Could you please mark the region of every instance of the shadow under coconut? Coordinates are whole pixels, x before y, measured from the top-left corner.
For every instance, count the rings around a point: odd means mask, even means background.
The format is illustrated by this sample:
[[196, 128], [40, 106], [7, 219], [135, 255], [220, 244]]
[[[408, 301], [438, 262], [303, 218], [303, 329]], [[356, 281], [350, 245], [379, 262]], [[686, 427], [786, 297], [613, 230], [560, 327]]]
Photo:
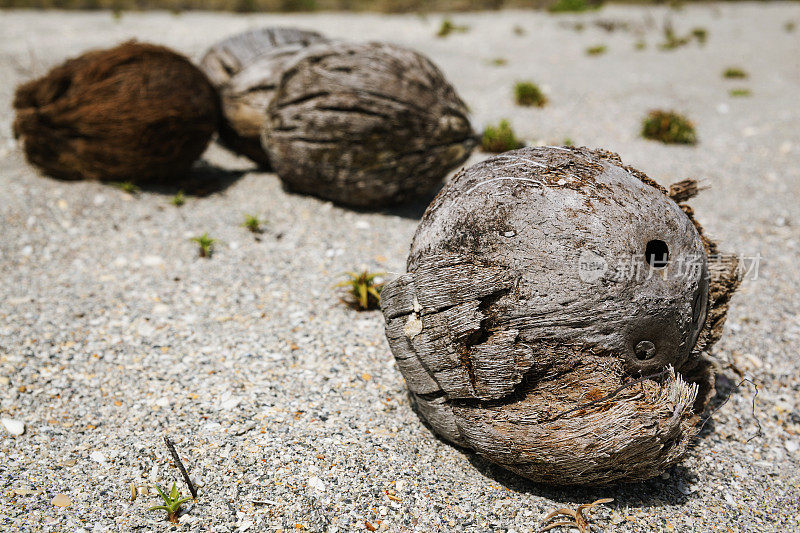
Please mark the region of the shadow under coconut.
[[226, 169], [209, 163], [204, 160], [196, 162], [188, 174], [172, 179], [169, 184], [159, 183], [142, 183], [138, 185], [142, 191], [169, 195], [173, 195], [181, 191], [186, 195], [202, 197], [224, 191], [235, 183], [251, 170], [247, 169]]
[[585, 504], [603, 498], [614, 498], [614, 502], [607, 504], [613, 508], [629, 506], [639, 508], [659, 507], [685, 504], [692, 496], [686, 494], [681, 490], [695, 482], [697, 477], [692, 471], [682, 465], [676, 465], [667, 471], [670, 475], [669, 480], [658, 477], [647, 481], [595, 487], [575, 486], [552, 486], [533, 482], [485, 459], [472, 451], [461, 449], [467, 454], [470, 464], [486, 477], [515, 492], [535, 495], [559, 502], [569, 502], [576, 505]]
[[[535, 495], [559, 502], [568, 502], [578, 505], [592, 502], [602, 498], [614, 498], [614, 502], [608, 505], [615, 507], [659, 507], [685, 504], [693, 496], [686, 494], [687, 488], [697, 480], [696, 473], [679, 463], [668, 470], [669, 478], [658, 477], [642, 482], [616, 484], [605, 486], [556, 486], [533, 482], [488, 460], [470, 449], [459, 446], [440, 437], [414, 406], [410, 393], [407, 397], [419, 419], [434, 438], [464, 454], [472, 466], [486, 477], [515, 492]], [[694, 443], [712, 432], [713, 419], [710, 419]], [[704, 414], [704, 418], [717, 407], [713, 406]], [[725, 402], [725, 398], [718, 400], [720, 404]]]
[[[381, 214], [391, 216], [396, 216], [413, 220], [420, 220], [428, 206], [442, 188], [443, 184], [438, 185], [434, 190], [422, 196], [398, 204], [386, 206], [365, 207], [348, 205], [294, 190], [282, 182], [282, 189], [284, 193], [306, 198], [314, 198], [322, 202], [330, 202], [334, 205], [342, 209], [346, 209], [356, 213], [369, 214]], [[258, 170], [260, 172], [268, 172], [270, 171]]]
[[440, 183], [434, 189], [422, 196], [408, 201], [401, 204], [379, 208], [373, 211], [386, 215], [396, 216], [413, 220], [420, 220], [429, 205], [442, 189], [445, 183]]

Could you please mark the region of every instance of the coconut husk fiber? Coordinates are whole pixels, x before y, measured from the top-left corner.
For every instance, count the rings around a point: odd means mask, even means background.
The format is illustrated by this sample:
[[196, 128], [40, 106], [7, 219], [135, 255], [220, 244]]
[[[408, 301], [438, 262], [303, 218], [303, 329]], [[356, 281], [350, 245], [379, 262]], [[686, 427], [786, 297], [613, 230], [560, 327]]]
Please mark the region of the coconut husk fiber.
[[714, 371], [707, 354], [721, 334], [730, 299], [740, 282], [737, 257], [721, 254], [696, 222], [687, 202], [699, 189], [693, 180], [675, 185], [671, 194], [641, 172], [623, 164], [615, 153], [582, 148], [542, 147], [510, 151], [462, 170], [443, 189], [425, 212], [413, 240], [405, 273], [386, 284], [381, 295], [387, 338], [418, 412], [439, 435], [531, 480], [555, 485], [599, 485], [646, 480], [662, 473], [681, 459], [698, 429], [699, 417], [714, 389]]
[[220, 93], [223, 117], [219, 135], [219, 143], [231, 150], [246, 156], [266, 170], [270, 168], [268, 156], [261, 145], [260, 138], [266, 116], [266, 110], [272, 100], [282, 72], [298, 52], [311, 44], [325, 41], [324, 37], [316, 32], [286, 27], [269, 27], [246, 32], [229, 37], [212, 46], [206, 53], [199, 64]]
[[185, 57], [161, 46], [134, 42], [127, 42], [114, 48], [88, 52], [52, 69], [46, 76], [18, 86], [13, 105], [17, 113], [13, 126], [15, 137], [20, 139], [29, 162], [53, 177], [72, 180], [81, 179], [168, 184], [171, 179], [183, 177], [205, 149], [218, 126], [220, 113], [217, 93], [204, 74]]

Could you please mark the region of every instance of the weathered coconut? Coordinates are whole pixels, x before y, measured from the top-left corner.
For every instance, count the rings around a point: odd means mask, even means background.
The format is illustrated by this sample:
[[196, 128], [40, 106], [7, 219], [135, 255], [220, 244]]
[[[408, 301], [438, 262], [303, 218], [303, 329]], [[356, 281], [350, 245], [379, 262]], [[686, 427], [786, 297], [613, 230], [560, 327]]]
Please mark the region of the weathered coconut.
[[384, 43], [355, 44], [329, 43], [309, 47], [283, 74], [275, 97], [269, 108], [263, 142], [275, 170], [288, 189], [356, 207], [376, 207], [401, 202], [423, 195], [439, 184], [448, 172], [467, 158], [475, 142], [466, 107], [439, 70], [426, 58], [411, 50]]
[[643, 480], [659, 474], [682, 458], [713, 386], [713, 372], [704, 352], [719, 338], [730, 297], [739, 283], [736, 257], [718, 256], [715, 244], [705, 237], [684, 202], [698, 192], [695, 182], [681, 182], [670, 194], [642, 173], [623, 164], [615, 153], [585, 149], [548, 147], [514, 150], [462, 170], [429, 205], [413, 240], [405, 274], [388, 283], [381, 294], [388, 341], [418, 410], [438, 434], [532, 480], [560, 485], [595, 484]]
[[216, 44], [208, 50], [201, 61], [201, 67], [220, 93], [223, 115], [219, 140], [227, 147], [248, 157], [264, 167], [269, 167], [268, 157], [261, 145], [260, 139], [267, 107], [272, 99], [281, 74], [286, 65], [299, 52], [310, 44], [325, 41], [324, 37], [316, 32], [280, 27], [272, 27], [250, 31], [232, 36]]
[[88, 52], [53, 69], [45, 76], [17, 87], [14, 104], [17, 113], [13, 126], [15, 136], [21, 139], [28, 160], [52, 176], [64, 179], [89, 179], [140, 182], [154, 181], [165, 182], [184, 175], [204, 150], [216, 129], [219, 118], [218, 96], [205, 75], [183, 56], [161, 46], [132, 42], [128, 42], [111, 49]]

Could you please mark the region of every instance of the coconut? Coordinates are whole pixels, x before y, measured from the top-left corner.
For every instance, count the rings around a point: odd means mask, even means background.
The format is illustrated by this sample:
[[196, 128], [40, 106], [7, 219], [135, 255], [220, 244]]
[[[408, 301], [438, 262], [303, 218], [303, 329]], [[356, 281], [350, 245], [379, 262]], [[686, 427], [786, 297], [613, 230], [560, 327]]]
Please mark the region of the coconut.
[[467, 116], [466, 106], [433, 63], [413, 50], [382, 43], [356, 44], [327, 43], [309, 47], [283, 72], [275, 97], [268, 110], [262, 142], [275, 170], [289, 190], [314, 195], [344, 205], [360, 207], [376, 207], [399, 203], [428, 193], [441, 182], [449, 170], [462, 163], [475, 145], [475, 137]]
[[183, 177], [205, 149], [217, 127], [219, 116], [218, 97], [206, 76], [183, 56], [163, 47], [144, 43], [128, 42], [111, 49], [88, 52], [53, 69], [43, 77], [21, 85], [16, 92], [14, 103], [17, 115], [13, 125], [15, 136], [21, 140], [28, 160], [49, 175], [64, 179], [87, 179], [140, 182], [168, 182], [172, 179]]
[[713, 371], [706, 352], [720, 336], [730, 297], [739, 282], [736, 257], [719, 254], [714, 243], [704, 236], [685, 202], [697, 192], [696, 182], [686, 181], [673, 188], [674, 197], [642, 173], [623, 164], [615, 153], [581, 148], [541, 147], [510, 151], [463, 170], [449, 182], [427, 209], [413, 239], [406, 273], [387, 283], [381, 294], [387, 339], [419, 413], [440, 436], [534, 481], [563, 485], [597, 485], [644, 480], [660, 474], [681, 459], [697, 430], [697, 421], [713, 389]]
[[269, 168], [268, 156], [261, 146], [260, 137], [267, 108], [272, 99], [281, 74], [286, 65], [296, 54], [310, 44], [323, 41], [324, 37], [320, 33], [292, 28], [274, 27], [250, 31], [232, 36], [212, 46], [201, 60], [201, 67], [220, 93], [223, 115], [219, 140], [225, 146], [248, 157], [265, 168]]

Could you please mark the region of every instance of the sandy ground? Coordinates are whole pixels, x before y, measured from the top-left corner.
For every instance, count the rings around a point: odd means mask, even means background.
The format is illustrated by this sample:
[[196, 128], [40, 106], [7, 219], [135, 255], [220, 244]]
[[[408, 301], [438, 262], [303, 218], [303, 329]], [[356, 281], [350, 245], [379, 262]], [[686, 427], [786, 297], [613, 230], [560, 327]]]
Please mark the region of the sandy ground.
[[[0, 427], [0, 531], [263, 530], [364, 531], [370, 525], [389, 531], [536, 531], [548, 511], [612, 496], [616, 500], [591, 514], [594, 528], [605, 531], [795, 531], [799, 529], [800, 381], [796, 365], [800, 331], [800, 104], [800, 28], [788, 33], [783, 26], [792, 19], [800, 27], [800, 4], [706, 4], [686, 8], [610, 7], [591, 14], [555, 16], [529, 11], [454, 15], [471, 30], [442, 39], [433, 37], [442, 17], [329, 14], [294, 16], [211, 14], [125, 14], [117, 21], [109, 13], [3, 12], [0, 16], [0, 347], [0, 416], [26, 424], [25, 434], [16, 437]], [[693, 176], [711, 188], [693, 202], [700, 220], [725, 249], [762, 258], [757, 279], [751, 275], [734, 301], [725, 337], [714, 352], [722, 367], [721, 398], [729, 396], [681, 465], [651, 482], [603, 489], [563, 489], [534, 485], [436, 439], [409, 407], [404, 386], [385, 341], [381, 313], [356, 313], [341, 305], [333, 288], [343, 271], [365, 265], [374, 270], [401, 272], [421, 206], [380, 213], [359, 213], [284, 192], [275, 176], [254, 171], [248, 163], [213, 145], [207, 152], [205, 173], [217, 188], [177, 209], [168, 203], [173, 192], [144, 191], [136, 197], [98, 183], [65, 183], [42, 177], [25, 160], [10, 136], [10, 103], [15, 85], [80, 52], [135, 37], [172, 46], [197, 59], [209, 44], [234, 32], [267, 24], [293, 24], [345, 38], [382, 39], [409, 45], [429, 55], [444, 70], [472, 110], [477, 129], [506, 116], [530, 143], [564, 141], [612, 150], [664, 184]], [[146, 509], [158, 503], [151, 488], [130, 502], [130, 487], [181, 482], [161, 440], [171, 434], [201, 492], [176, 527]], [[675, 108], [696, 120], [700, 142], [696, 147], [670, 147], [639, 138], [639, 120], [653, 107]], [[666, 18], [681, 35], [700, 25], [708, 29], [708, 43], [663, 52], [657, 48]], [[551, 102], [543, 109], [514, 108], [510, 87], [518, 79], [532, 79], [543, 86]], [[221, 241], [212, 260], [199, 260], [189, 238], [205, 231]], [[247, 212], [267, 219], [266, 232], [257, 239], [239, 226]], [[748, 382], [738, 389], [732, 364], [757, 383], [756, 420], [751, 411], [755, 390]], [[724, 80], [720, 73], [730, 65], [747, 69], [749, 80]], [[586, 47], [607, 44], [607, 54], [589, 58]], [[728, 93], [739, 86], [751, 89], [752, 97], [732, 98]], [[606, 32], [596, 21], [625, 23], [628, 27]], [[68, 508], [52, 505], [57, 493], [70, 499]]]

